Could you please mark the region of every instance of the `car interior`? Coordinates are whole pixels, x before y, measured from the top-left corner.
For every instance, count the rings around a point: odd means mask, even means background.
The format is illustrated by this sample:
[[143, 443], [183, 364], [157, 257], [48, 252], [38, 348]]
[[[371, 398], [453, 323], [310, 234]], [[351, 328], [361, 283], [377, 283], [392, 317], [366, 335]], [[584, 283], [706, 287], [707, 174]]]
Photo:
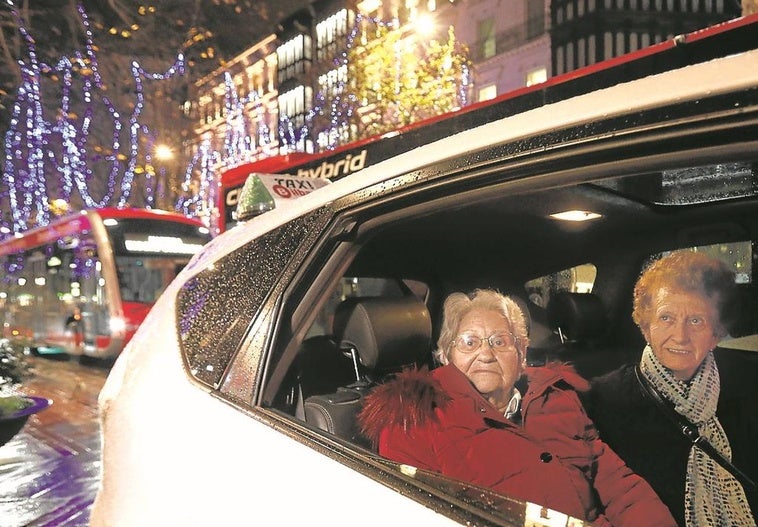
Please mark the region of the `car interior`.
[[729, 162], [669, 169], [522, 191], [506, 180], [483, 187], [434, 188], [425, 195], [348, 213], [342, 222], [352, 225], [351, 236], [331, 236], [322, 245], [326, 263], [313, 273], [306, 300], [284, 305], [293, 325], [277, 343], [279, 361], [269, 367], [263, 403], [358, 447], [372, 448], [356, 428], [355, 416], [366, 393], [389, 376], [407, 367], [436, 367], [431, 354], [437, 343], [443, 300], [452, 292], [491, 287], [516, 298], [528, 316], [530, 331], [527, 364], [538, 367], [549, 361], [570, 362], [583, 377], [591, 379], [639, 358], [645, 342], [631, 318], [632, 290], [639, 273], [650, 260], [676, 248], [705, 251], [731, 264], [742, 296], [741, 316], [717, 352], [731, 354], [734, 366], [724, 374], [740, 376], [740, 361], [757, 361], [758, 297], [752, 271], [758, 252], [758, 176], [755, 162]]

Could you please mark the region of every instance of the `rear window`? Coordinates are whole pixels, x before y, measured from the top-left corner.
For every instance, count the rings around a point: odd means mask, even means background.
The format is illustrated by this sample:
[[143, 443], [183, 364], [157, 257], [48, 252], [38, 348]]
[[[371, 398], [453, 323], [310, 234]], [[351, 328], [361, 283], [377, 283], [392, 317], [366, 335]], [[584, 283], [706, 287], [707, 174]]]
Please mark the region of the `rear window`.
[[298, 249], [307, 250], [314, 237], [319, 233], [330, 216], [322, 209], [292, 221], [264, 235], [225, 257], [185, 283], [177, 296], [177, 326], [182, 353], [193, 376], [203, 383], [216, 387], [232, 357], [240, 345], [246, 333], [260, 311], [267, 296], [279, 284], [286, 283], [286, 278], [297, 269], [293, 262]]
[[[752, 284], [753, 241], [739, 241], [737, 242], [723, 243], [693, 247], [689, 249], [694, 252], [701, 252], [725, 262], [735, 272], [735, 282], [738, 284]], [[669, 253], [670, 252], [663, 252], [650, 259], [657, 259]]]
[[581, 293], [590, 293], [592, 292], [597, 272], [595, 265], [590, 263], [586, 263], [556, 272], [527, 281], [524, 285], [529, 301], [533, 304], [540, 307], [546, 307], [551, 297], [557, 293], [563, 291]]

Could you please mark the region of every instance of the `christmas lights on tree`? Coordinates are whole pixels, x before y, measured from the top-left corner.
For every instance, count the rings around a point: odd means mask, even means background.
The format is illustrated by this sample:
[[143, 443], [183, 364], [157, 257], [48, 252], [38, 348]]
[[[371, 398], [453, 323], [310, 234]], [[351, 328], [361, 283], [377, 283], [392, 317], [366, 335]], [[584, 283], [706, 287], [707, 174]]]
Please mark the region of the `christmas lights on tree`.
[[[165, 166], [156, 170], [153, 160], [157, 137], [143, 120], [146, 84], [159, 83], [185, 74], [184, 54], [178, 53], [173, 64], [162, 73], [149, 73], [135, 60], [130, 66], [134, 97], [128, 114], [122, 114], [108, 95], [100, 71], [93, 32], [83, 6], [76, 6], [85, 31], [84, 47], [50, 65], [38, 59], [35, 42], [11, 0], [7, 0], [26, 49], [22, 60], [18, 60], [21, 76], [4, 142], [3, 174], [0, 183], [0, 201], [9, 203], [11, 215], [0, 218], [0, 239], [38, 225], [45, 225], [59, 213], [54, 203], [78, 200], [87, 208], [124, 207], [135, 201], [148, 208], [156, 206], [156, 195], [165, 192]], [[404, 64], [410, 55], [393, 57], [395, 68], [382, 68], [381, 82], [394, 86], [395, 100], [386, 107], [387, 93], [378, 96], [366, 87], [380, 82], [360, 73], [367, 45], [373, 42], [373, 54], [366, 59], [376, 64], [386, 60], [387, 50], [366, 34], [402, 37], [396, 23], [356, 14], [353, 25], [345, 36], [345, 48], [334, 56], [331, 80], [322, 82], [307, 113], [297, 121], [281, 114], [273, 131], [267, 104], [255, 89], [246, 95], [238, 94], [230, 73], [224, 73], [224, 135], [222, 144], [215, 146], [205, 139], [187, 165], [175, 210], [211, 221], [218, 193], [217, 175], [227, 169], [284, 152], [329, 150], [356, 139], [384, 131], [364, 122], [367, 107], [386, 125], [392, 127], [468, 104], [471, 79], [467, 61], [456, 44], [451, 30], [446, 42], [416, 40], [415, 52], [424, 68]], [[445, 78], [435, 82], [425, 81], [430, 88], [414, 91], [409, 88], [408, 74]], [[94, 144], [92, 130], [95, 124], [112, 130], [108, 145]], [[54, 115], [47, 115], [44, 108], [52, 108], [50, 93], [60, 98]], [[402, 115], [404, 104], [425, 113]], [[437, 106], [419, 104], [423, 96]], [[139, 200], [133, 199], [136, 189], [143, 189]]]
[[[86, 13], [80, 4], [78, 10], [85, 32], [84, 50], [78, 50], [54, 64], [39, 61], [34, 39], [29, 33], [12, 0], [5, 0], [10, 8], [25, 47], [25, 57], [18, 61], [21, 72], [21, 83], [17, 91], [4, 141], [3, 175], [0, 184], [0, 199], [8, 199], [11, 217], [3, 216], [0, 225], [0, 235], [22, 232], [32, 226], [45, 225], [51, 220], [51, 202], [58, 199], [69, 203], [76, 193], [85, 207], [128, 206], [135, 185], [143, 185], [147, 192], [155, 190], [151, 173], [144, 182], [134, 180], [138, 174], [146, 174], [141, 161], [150, 164], [150, 149], [155, 141], [148, 126], [139, 122], [144, 105], [144, 81], [164, 81], [184, 73], [184, 57], [179, 53], [174, 63], [163, 73], [146, 72], [137, 61], [132, 61], [131, 68], [135, 98], [130, 115], [123, 117], [108, 96], [100, 74], [91, 27]], [[90, 143], [90, 131], [95, 119], [107, 122], [112, 128], [112, 143], [105, 148]], [[56, 83], [60, 99], [60, 107], [55, 116], [46, 116], [43, 107], [43, 83]], [[74, 89], [85, 105], [81, 115], [76, 114], [71, 107]], [[91, 184], [94, 178], [104, 178], [105, 190], [98, 196], [93, 195]], [[148, 153], [141, 150], [140, 143], [148, 144]]]

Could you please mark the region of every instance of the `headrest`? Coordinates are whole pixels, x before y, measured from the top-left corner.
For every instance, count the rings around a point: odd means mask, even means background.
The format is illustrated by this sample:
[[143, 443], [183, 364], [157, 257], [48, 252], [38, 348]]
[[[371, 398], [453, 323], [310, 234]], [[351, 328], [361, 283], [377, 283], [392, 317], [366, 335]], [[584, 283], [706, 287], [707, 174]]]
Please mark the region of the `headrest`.
[[410, 364], [430, 349], [431, 337], [431, 322], [429, 313], [424, 303], [415, 297], [356, 297], [347, 299], [338, 306], [334, 321], [334, 334], [342, 349], [354, 348], [357, 352], [361, 363], [369, 369], [388, 369]]
[[558, 292], [550, 299], [547, 309], [548, 321], [553, 331], [560, 331], [564, 338], [570, 341], [581, 341], [590, 339], [600, 336], [606, 328], [606, 313], [600, 298], [591, 293]]
[[516, 295], [510, 294], [508, 296], [518, 305], [521, 310], [524, 317], [526, 327], [527, 335], [531, 335], [531, 330], [532, 322], [531, 315], [528, 303], [522, 298]]

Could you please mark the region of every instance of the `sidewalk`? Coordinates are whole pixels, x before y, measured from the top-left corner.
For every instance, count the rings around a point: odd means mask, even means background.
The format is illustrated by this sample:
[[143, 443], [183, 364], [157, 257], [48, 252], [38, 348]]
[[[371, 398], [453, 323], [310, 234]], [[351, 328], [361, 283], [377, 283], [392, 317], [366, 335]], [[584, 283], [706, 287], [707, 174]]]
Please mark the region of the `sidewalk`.
[[0, 448], [0, 527], [43, 526], [88, 526], [89, 512], [99, 481], [99, 459], [100, 449], [99, 426], [97, 419], [97, 396], [107, 376], [105, 368], [83, 366], [74, 361], [56, 361], [32, 357], [33, 376], [22, 384], [21, 392], [54, 400], [50, 407], [31, 417], [19, 434]]

